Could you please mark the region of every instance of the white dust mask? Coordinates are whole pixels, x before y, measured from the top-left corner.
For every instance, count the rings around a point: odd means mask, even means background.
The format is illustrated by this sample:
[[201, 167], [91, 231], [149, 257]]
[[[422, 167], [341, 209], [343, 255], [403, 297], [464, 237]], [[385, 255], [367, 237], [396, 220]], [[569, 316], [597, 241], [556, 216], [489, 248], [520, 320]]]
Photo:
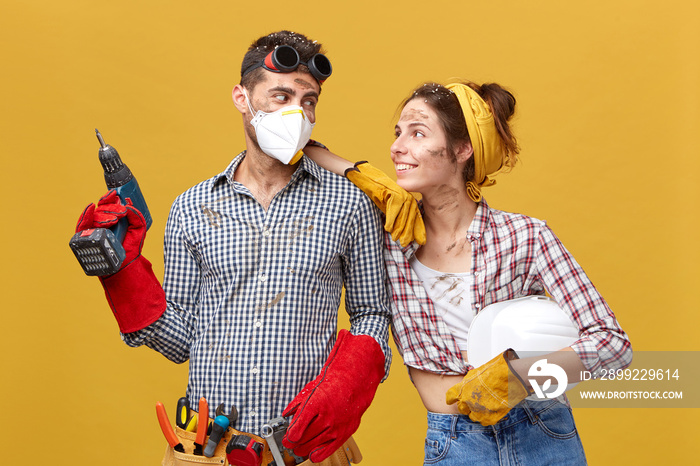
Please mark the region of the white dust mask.
[[302, 108], [294, 105], [284, 107], [274, 112], [269, 113], [259, 110], [255, 113], [244, 90], [248, 106], [251, 112], [255, 114], [251, 121], [256, 133], [258, 145], [264, 153], [286, 164], [296, 163], [301, 157], [303, 148], [310, 138], [315, 123], [310, 123]]

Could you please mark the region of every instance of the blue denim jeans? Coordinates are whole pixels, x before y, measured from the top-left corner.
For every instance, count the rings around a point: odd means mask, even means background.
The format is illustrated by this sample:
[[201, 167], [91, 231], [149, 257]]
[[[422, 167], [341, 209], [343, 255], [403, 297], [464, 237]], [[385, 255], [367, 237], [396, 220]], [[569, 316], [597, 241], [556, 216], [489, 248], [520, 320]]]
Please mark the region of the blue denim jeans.
[[543, 401], [534, 401], [524, 400], [494, 426], [483, 426], [463, 415], [428, 413], [428, 428], [425, 443], [425, 465], [439, 465], [444, 466], [461, 465], [497, 465], [502, 466], [525, 465], [586, 465], [586, 459], [570, 408], [555, 400]]

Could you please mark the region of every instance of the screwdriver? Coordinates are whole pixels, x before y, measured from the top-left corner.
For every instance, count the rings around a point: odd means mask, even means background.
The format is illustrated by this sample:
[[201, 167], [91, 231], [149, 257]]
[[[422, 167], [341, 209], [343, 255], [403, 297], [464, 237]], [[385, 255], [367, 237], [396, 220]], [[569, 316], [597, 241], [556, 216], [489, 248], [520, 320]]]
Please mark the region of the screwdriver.
[[217, 447], [229, 426], [229, 418], [223, 415], [218, 415], [214, 420], [210, 437], [206, 447], [204, 451], [204, 456], [211, 458], [214, 454]]
[[189, 401], [187, 397], [182, 397], [178, 399], [176, 411], [176, 425], [182, 429], [186, 430], [191, 420], [190, 408]]

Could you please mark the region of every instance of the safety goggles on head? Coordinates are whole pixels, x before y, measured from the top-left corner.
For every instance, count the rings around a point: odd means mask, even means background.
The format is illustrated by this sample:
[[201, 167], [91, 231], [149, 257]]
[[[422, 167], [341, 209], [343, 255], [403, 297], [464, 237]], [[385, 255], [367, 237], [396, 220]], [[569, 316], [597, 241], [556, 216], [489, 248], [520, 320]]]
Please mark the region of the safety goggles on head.
[[326, 56], [320, 53], [315, 54], [307, 63], [301, 61], [298, 53], [293, 47], [286, 45], [282, 45], [277, 47], [258, 63], [247, 68], [241, 75], [244, 76], [255, 69], [262, 67], [267, 70], [278, 73], [288, 73], [296, 70], [300, 64], [307, 66], [311, 74], [319, 83], [323, 83], [332, 73], [332, 67], [330, 62]]

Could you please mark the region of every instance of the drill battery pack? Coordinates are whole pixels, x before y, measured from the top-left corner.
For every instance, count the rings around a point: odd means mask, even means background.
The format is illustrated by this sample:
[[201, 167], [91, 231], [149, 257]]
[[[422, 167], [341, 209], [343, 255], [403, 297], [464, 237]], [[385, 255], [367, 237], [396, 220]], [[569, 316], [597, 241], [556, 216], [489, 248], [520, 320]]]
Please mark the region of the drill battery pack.
[[96, 228], [81, 231], [76, 233], [69, 242], [70, 247], [81, 265], [86, 275], [91, 276], [102, 276], [114, 274], [118, 271], [125, 258], [125, 251], [121, 243], [111, 230], [103, 228]]

